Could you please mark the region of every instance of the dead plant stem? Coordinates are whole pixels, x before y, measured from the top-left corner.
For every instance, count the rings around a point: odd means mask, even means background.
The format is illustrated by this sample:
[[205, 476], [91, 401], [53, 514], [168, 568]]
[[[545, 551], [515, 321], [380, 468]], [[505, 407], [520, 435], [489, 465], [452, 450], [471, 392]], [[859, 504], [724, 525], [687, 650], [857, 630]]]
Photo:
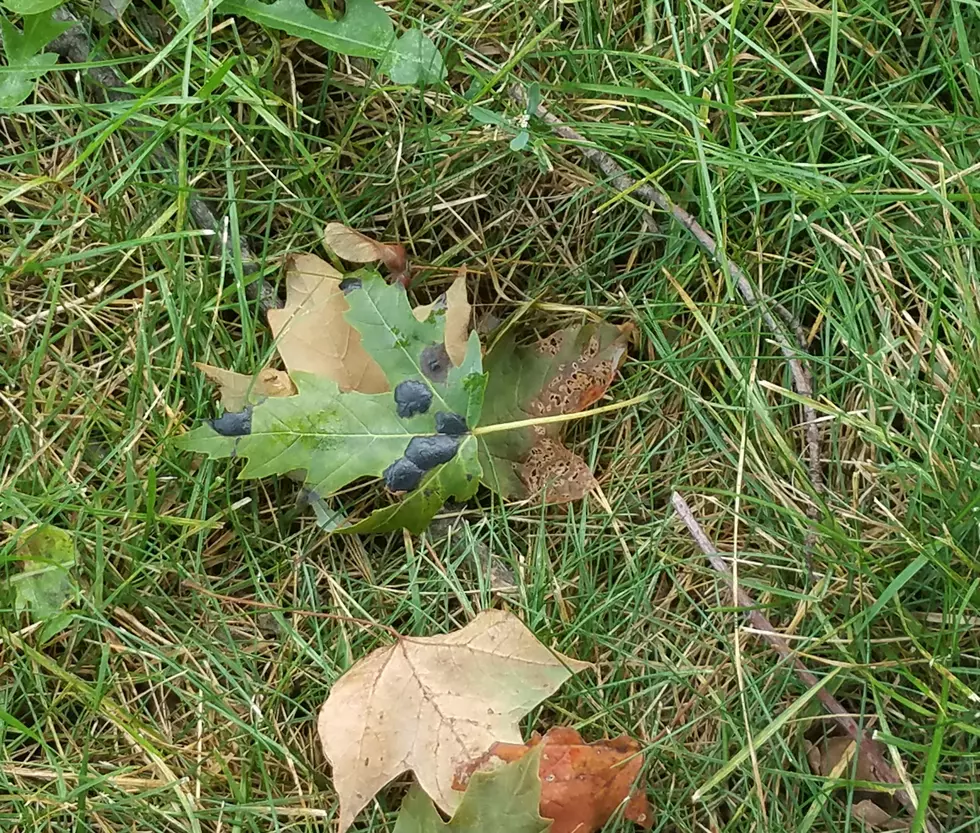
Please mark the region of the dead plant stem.
[[[673, 507], [686, 526], [691, 536], [708, 559], [713, 569], [727, 577], [733, 589], [736, 605], [744, 609], [746, 618], [760, 636], [785, 660], [791, 664], [800, 680], [808, 687], [816, 686], [818, 680], [795, 654], [787, 641], [758, 609], [756, 603], [750, 594], [731, 581], [732, 573], [728, 565], [702, 528], [684, 498], [675, 491], [671, 498]], [[864, 756], [876, 778], [881, 783], [898, 785], [902, 783], [895, 771], [885, 758], [885, 747], [871, 738], [850, 714], [826, 688], [821, 688], [816, 695], [823, 706], [836, 722], [855, 742], [858, 754]], [[895, 791], [895, 797], [914, 815], [916, 811], [916, 800], [907, 788], [901, 787]], [[925, 820], [928, 833], [939, 833], [938, 829], [931, 821]]]
[[[800, 396], [810, 400], [814, 399], [813, 379], [805, 358], [808, 352], [803, 329], [789, 310], [756, 291], [744, 270], [721, 251], [714, 239], [691, 214], [673, 202], [662, 189], [653, 184], [639, 183], [608, 153], [590, 144], [586, 138], [550, 113], [543, 104], [538, 104], [537, 115], [560, 137], [577, 143], [578, 150], [603, 173], [619, 191], [636, 194], [653, 207], [664, 211], [691, 235], [700, 247], [734, 278], [739, 292], [746, 304], [759, 309], [764, 322], [772, 333], [790, 368], [794, 388]], [[805, 421], [807, 470], [812, 487], [818, 500], [823, 491], [824, 481], [822, 458], [822, 430], [813, 406], [805, 401], [802, 405]], [[814, 501], [808, 509], [811, 525], [806, 538], [807, 561], [816, 536], [813, 524], [820, 508]], [[517, 102], [526, 106], [526, 96], [521, 84], [510, 86], [510, 95]]]

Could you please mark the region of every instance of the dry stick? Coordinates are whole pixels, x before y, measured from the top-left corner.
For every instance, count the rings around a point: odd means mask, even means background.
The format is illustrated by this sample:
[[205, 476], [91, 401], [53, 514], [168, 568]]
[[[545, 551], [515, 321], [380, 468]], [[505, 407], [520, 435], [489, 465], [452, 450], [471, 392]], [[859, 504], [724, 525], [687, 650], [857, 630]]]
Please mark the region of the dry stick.
[[[190, 196], [188, 204], [190, 214], [197, 228], [211, 231], [219, 240], [229, 262], [234, 263], [236, 254], [240, 254], [243, 276], [257, 273], [260, 268], [259, 262], [244, 240], [240, 240], [237, 253], [232, 243], [231, 237], [205, 201], [195, 196]], [[88, 36], [85, 26], [67, 7], [62, 6], [54, 10], [54, 19], [62, 21], [71, 21], [75, 24], [47, 47], [75, 65], [92, 61]], [[85, 80], [102, 91], [110, 103], [135, 99], [135, 93], [111, 66], [92, 66], [85, 71]], [[251, 300], [258, 299], [258, 304], [263, 317], [269, 309], [279, 308], [283, 306], [273, 287], [259, 277], [245, 285], [246, 296]], [[155, 162], [162, 170], [172, 172], [177, 169], [175, 162], [176, 156], [168, 144], [156, 146], [151, 155]]]
[[[870, 738], [833, 695], [822, 687], [816, 696], [827, 711], [857, 744], [857, 754], [864, 756], [877, 780], [882, 783], [897, 784], [902, 783], [895, 771], [885, 758], [883, 745]], [[781, 657], [791, 663], [802, 682], [809, 688], [817, 684], [818, 680], [794, 653], [786, 639], [778, 633], [766, 617], [756, 608], [756, 604], [751, 595], [736, 585], [734, 591], [736, 605], [745, 609], [745, 616], [758, 634], [762, 636]], [[698, 522], [689, 506], [680, 494], [673, 492], [671, 499], [673, 507], [686, 526], [691, 536], [717, 572], [732, 579], [732, 572]], [[914, 815], [916, 811], [916, 802], [906, 789], [902, 788], [895, 792], [895, 797]], [[932, 833], [938, 833], [937, 827], [926, 819], [926, 829]]]
[[[715, 241], [693, 216], [675, 203], [658, 187], [648, 184], [640, 184], [607, 153], [590, 145], [583, 136], [563, 123], [541, 104], [537, 107], [537, 115], [548, 124], [557, 136], [579, 143], [579, 151], [606, 175], [619, 191], [634, 193], [653, 206], [666, 212], [690, 233], [699, 246], [734, 277], [739, 291], [746, 304], [760, 309], [764, 321], [773, 334], [790, 367], [796, 393], [808, 400], [813, 400], [814, 390], [810, 369], [799, 356], [807, 353], [804, 332], [795, 318], [785, 307], [758, 294], [743, 269], [720, 251]], [[822, 491], [824, 482], [821, 455], [822, 440], [820, 424], [813, 406], [804, 401], [803, 408], [806, 424], [807, 455], [809, 479], [818, 497]], [[526, 105], [526, 96], [520, 83], [510, 87], [510, 95], [519, 103]], [[812, 527], [807, 534], [807, 554], [816, 538]], [[810, 519], [815, 520], [818, 509], [814, 503], [808, 512]], [[782, 323], [773, 316], [774, 311]]]

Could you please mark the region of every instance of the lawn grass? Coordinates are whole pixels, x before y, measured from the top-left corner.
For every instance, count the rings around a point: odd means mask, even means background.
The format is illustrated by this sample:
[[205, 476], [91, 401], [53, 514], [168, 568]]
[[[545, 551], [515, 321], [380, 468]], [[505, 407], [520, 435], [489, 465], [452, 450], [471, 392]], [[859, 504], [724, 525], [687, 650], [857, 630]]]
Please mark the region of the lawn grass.
[[[739, 579], [818, 676], [837, 668], [833, 693], [889, 746], [935, 822], [947, 831], [980, 829], [978, 688], [980, 548], [980, 226], [980, 12], [975, 2], [778, 4], [432, 3], [404, 2], [388, 7], [398, 26], [431, 25], [451, 67], [448, 87], [424, 91], [386, 86], [371, 67], [218, 15], [181, 42], [139, 82], [144, 95], [126, 108], [94, 103], [70, 66], [46, 75], [28, 103], [0, 120], [0, 585], [13, 570], [16, 530], [29, 523], [54, 522], [75, 534], [83, 598], [72, 624], [50, 643], [0, 610], [0, 829], [19, 833], [324, 831], [337, 807], [313, 719], [332, 682], [355, 660], [387, 640], [386, 632], [317, 615], [338, 614], [425, 635], [456, 628], [484, 606], [507, 604], [549, 645], [599, 666], [575, 678], [526, 721], [526, 730], [571, 723], [590, 739], [626, 732], [644, 742], [656, 831], [837, 831], [862, 827], [806, 764], [805, 743], [831, 724], [812, 703], [758, 749], [753, 743], [806, 689], [762, 641], [745, 632], [727, 591], [669, 509], [670, 491], [682, 492], [719, 548], [739, 555]], [[595, 465], [610, 512], [594, 499], [562, 509], [504, 505], [483, 492], [469, 505], [467, 528], [450, 542], [400, 536], [326, 537], [297, 505], [294, 483], [237, 481], [235, 463], [203, 461], [173, 449], [173, 437], [216, 410], [195, 360], [251, 372], [272, 356], [272, 342], [233, 260], [217, 258], [186, 216], [191, 184], [269, 264], [291, 251], [320, 252], [321, 225], [333, 219], [406, 244], [417, 263], [468, 268], [479, 314], [506, 315], [527, 299], [541, 301], [527, 322], [541, 330], [591, 311], [636, 324], [641, 338], [609, 401], [652, 391], [649, 403], [573, 425], [568, 441]], [[505, 86], [539, 80], [546, 104], [640, 178], [650, 176], [694, 214], [764, 291], [797, 314], [808, 337], [824, 436], [826, 493], [815, 495], [805, 476], [801, 414], [785, 362], [756, 310], [742, 304], [729, 278], [662, 214], [659, 234], [645, 232], [636, 202], [606, 185], [572, 147], [531, 122], [541, 155], [508, 150], [509, 132], [477, 124], [462, 97], [475, 84], [484, 107], [515, 117]], [[125, 26], [96, 29], [121, 73], [132, 77], [158, 52], [147, 17], [128, 12]], [[503, 602], [469, 566], [479, 544], [501, 557], [518, 577], [518, 592]], [[391, 788], [359, 818], [358, 830], [391, 830], [402, 792]], [[226, 84], [189, 99], [229, 56], [251, 104]], [[173, 186], [146, 151], [164, 137], [179, 148]], [[749, 743], [755, 756], [694, 802], [699, 787]], [[804, 541], [816, 507], [815, 584], [808, 581]], [[424, 299], [443, 289], [451, 273], [434, 269], [416, 292]]]

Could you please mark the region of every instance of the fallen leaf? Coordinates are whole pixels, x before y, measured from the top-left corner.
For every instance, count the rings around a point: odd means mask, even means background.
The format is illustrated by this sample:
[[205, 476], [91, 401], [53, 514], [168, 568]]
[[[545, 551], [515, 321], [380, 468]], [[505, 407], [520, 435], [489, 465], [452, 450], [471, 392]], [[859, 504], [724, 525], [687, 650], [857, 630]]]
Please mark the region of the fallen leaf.
[[194, 363], [195, 367], [202, 372], [209, 381], [218, 386], [223, 407], [229, 412], [238, 412], [243, 410], [247, 404], [256, 402], [265, 397], [290, 396], [297, 392], [287, 373], [271, 368], [265, 368], [254, 376], [243, 374], [202, 363]]
[[389, 269], [392, 278], [406, 285], [409, 277], [409, 267], [405, 248], [399, 244], [386, 244], [369, 237], [340, 223], [328, 223], [324, 231], [324, 244], [340, 258], [356, 263], [369, 263], [382, 262]]
[[[847, 736], [833, 736], [823, 738], [818, 744], [809, 744], [807, 750], [808, 761], [815, 774], [827, 777], [836, 769], [853, 746], [857, 755], [857, 765], [853, 777], [860, 781], [875, 782], [877, 779], [870, 763], [865, 756], [860, 754], [853, 739]], [[846, 764], [845, 774], [850, 778], [852, 762], [849, 758]]]
[[[481, 425], [491, 425], [531, 418], [543, 418], [581, 412], [604, 396], [626, 354], [631, 328], [591, 324], [561, 330], [526, 346], [518, 345], [514, 334], [504, 336], [485, 357], [485, 367], [489, 374]], [[481, 461], [484, 471], [484, 481], [506, 498], [535, 498], [544, 502], [565, 502], [582, 498], [596, 485], [591, 470], [583, 460], [565, 447], [560, 440], [563, 424], [545, 424], [489, 434], [481, 438]]]
[[[807, 743], [807, 756], [812, 772], [821, 776], [868, 782], [878, 782], [873, 766], [867, 755], [863, 754], [852, 738], [847, 736], [832, 736], [823, 738], [817, 743]], [[896, 799], [890, 794], [869, 790], [856, 789], [851, 793], [853, 800], [850, 810], [853, 817], [865, 823], [869, 828], [887, 831], [909, 830], [911, 823], [910, 819], [895, 817], [902, 810]], [[844, 793], [843, 785], [838, 792]]]
[[470, 329], [471, 306], [468, 299], [466, 283], [466, 271], [462, 269], [460, 274], [453, 282], [445, 294], [431, 304], [414, 307], [413, 312], [417, 320], [423, 321], [433, 314], [445, 314], [445, 347], [452, 363], [457, 366], [463, 362], [466, 352]]
[[[392, 391], [372, 394], [340, 389], [336, 380], [328, 376], [290, 370], [298, 392], [291, 396], [266, 398], [236, 415], [226, 414], [183, 435], [177, 442], [186, 449], [218, 458], [234, 455], [247, 461], [239, 477], [249, 478], [302, 471], [305, 486], [324, 498], [362, 477], [382, 477], [390, 493], [410, 493], [402, 503], [379, 510], [358, 524], [339, 525], [335, 531], [376, 531], [404, 527], [419, 533], [448, 499], [466, 500], [476, 493], [482, 475], [476, 439], [467, 428], [479, 420], [485, 383], [479, 339], [474, 332], [468, 342], [466, 358], [458, 368], [451, 365], [444, 344], [445, 316], [433, 316], [420, 323], [412, 314], [404, 287], [365, 272], [343, 301], [348, 307], [343, 323], [364, 339], [359, 344]], [[321, 291], [321, 281], [310, 289], [309, 298]]]
[[351, 390], [366, 393], [380, 393], [389, 389], [388, 381], [381, 369], [362, 345], [360, 334], [348, 322], [345, 316], [349, 309], [348, 301], [341, 287], [344, 277], [329, 264], [315, 256], [306, 254], [293, 256], [287, 269], [286, 282], [287, 296], [284, 308], [268, 310], [268, 321], [276, 342], [277, 350], [290, 373], [298, 371], [321, 376], [334, 381], [344, 391]]
[[414, 785], [402, 803], [393, 833], [545, 833], [551, 823], [539, 815], [541, 783], [537, 775], [540, 753], [532, 753], [515, 762], [501, 765], [491, 770], [474, 774], [456, 812], [449, 822], [444, 821], [437, 809], [419, 786]]
[[652, 818], [643, 785], [636, 783], [644, 763], [639, 744], [628, 736], [586, 744], [577, 731], [568, 727], [554, 727], [543, 736], [535, 732], [528, 744], [495, 743], [483, 756], [459, 770], [453, 787], [457, 789], [467, 789], [467, 784], [496, 759], [511, 762], [523, 759], [533, 750], [541, 750], [539, 774], [542, 787], [540, 810], [542, 816], [553, 821], [550, 833], [591, 833], [600, 829], [625, 801], [624, 816], [648, 829], [652, 828]]
[[22, 560], [22, 571], [11, 577], [10, 582], [14, 592], [13, 608], [16, 615], [27, 613], [34, 622], [55, 618], [68, 603], [76, 599], [78, 595], [78, 589], [70, 571], [76, 561], [76, 552], [72, 536], [66, 531], [51, 525], [41, 525], [22, 529], [15, 546], [16, 557]]
[[870, 799], [866, 799], [853, 804], [851, 809], [852, 817], [862, 822], [870, 828], [886, 831], [902, 831], [911, 829], [911, 819], [897, 818]]
[[340, 797], [340, 833], [344, 832], [376, 793], [398, 775], [412, 770], [423, 790], [447, 813], [459, 805], [461, 796], [452, 789], [454, 771], [499, 741], [520, 743], [518, 721], [574, 673], [590, 666], [548, 650], [513, 614], [492, 610], [481, 613], [463, 629], [445, 635], [418, 638], [406, 637], [361, 659], [335, 683], [319, 715], [318, 730], [326, 757], [333, 766], [334, 786]]

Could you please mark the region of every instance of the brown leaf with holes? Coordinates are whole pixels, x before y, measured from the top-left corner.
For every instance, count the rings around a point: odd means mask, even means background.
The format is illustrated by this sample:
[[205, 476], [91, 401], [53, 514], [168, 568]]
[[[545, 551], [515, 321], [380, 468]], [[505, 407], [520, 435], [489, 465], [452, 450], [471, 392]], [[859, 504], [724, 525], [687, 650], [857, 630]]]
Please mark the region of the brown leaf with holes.
[[389, 269], [392, 279], [407, 285], [409, 277], [409, 267], [405, 248], [399, 244], [385, 244], [340, 223], [330, 223], [325, 226], [323, 239], [326, 247], [342, 259], [356, 263], [367, 263], [382, 262]]
[[[807, 745], [807, 758], [811, 769], [815, 774], [830, 778], [871, 782], [878, 781], [871, 761], [856, 746], [852, 738], [847, 736], [831, 736]], [[853, 802], [850, 809], [851, 815], [865, 824], [868, 828], [885, 831], [904, 831], [911, 827], [911, 819], [896, 817], [902, 810], [898, 802], [891, 794], [870, 790], [858, 789], [853, 790]], [[846, 795], [843, 785], [838, 793]], [[856, 764], [853, 758], [854, 754], [857, 758]]]
[[445, 315], [445, 331], [444, 342], [448, 355], [454, 366], [460, 366], [465, 358], [470, 327], [471, 307], [468, 299], [466, 281], [466, 269], [462, 268], [459, 275], [453, 282], [447, 291], [431, 304], [415, 307], [412, 312], [417, 320], [424, 321], [433, 313]]
[[577, 731], [568, 727], [554, 727], [542, 737], [536, 732], [526, 744], [495, 743], [483, 756], [458, 770], [453, 789], [464, 790], [472, 773], [493, 766], [496, 760], [511, 762], [519, 759], [539, 745], [543, 748], [539, 771], [541, 787], [540, 816], [554, 821], [549, 833], [592, 833], [603, 827], [622, 804], [624, 817], [649, 829], [653, 826], [644, 786], [638, 779], [644, 762], [638, 742], [625, 736], [586, 744]]
[[365, 393], [382, 393], [390, 388], [380, 367], [362, 346], [360, 334], [344, 319], [349, 306], [340, 286], [343, 276], [319, 257], [302, 253], [292, 257], [287, 267], [286, 284], [287, 298], [284, 308], [268, 310], [268, 321], [276, 341], [277, 349], [289, 372], [302, 371], [330, 378], [344, 390], [353, 390]]
[[422, 788], [444, 811], [452, 812], [462, 797], [452, 789], [455, 772], [498, 740], [519, 742], [518, 721], [576, 672], [590, 665], [555, 653], [539, 642], [517, 617], [504, 611], [486, 610], [461, 629], [447, 634], [427, 637], [403, 637], [359, 660], [334, 684], [318, 718], [318, 731], [325, 755], [333, 767], [333, 782], [340, 799], [340, 832], [345, 831], [380, 788], [405, 771], [412, 770]]
[[254, 376], [250, 376], [203, 363], [195, 363], [194, 366], [204, 374], [208, 380], [219, 387], [220, 400], [226, 411], [239, 412], [250, 402], [255, 402], [263, 398], [273, 396], [290, 396], [297, 392], [287, 373], [271, 368], [265, 368]]
[[[526, 346], [517, 345], [513, 336], [504, 336], [486, 356], [484, 367], [490, 373], [481, 424], [498, 424], [532, 418], [539, 419], [581, 412], [603, 397], [625, 358], [633, 327], [601, 323], [563, 329]], [[561, 503], [580, 499], [596, 487], [596, 481], [587, 463], [563, 445], [560, 439], [566, 424], [543, 424], [486, 435], [480, 449], [486, 484], [508, 498], [532, 498], [549, 503]]]

